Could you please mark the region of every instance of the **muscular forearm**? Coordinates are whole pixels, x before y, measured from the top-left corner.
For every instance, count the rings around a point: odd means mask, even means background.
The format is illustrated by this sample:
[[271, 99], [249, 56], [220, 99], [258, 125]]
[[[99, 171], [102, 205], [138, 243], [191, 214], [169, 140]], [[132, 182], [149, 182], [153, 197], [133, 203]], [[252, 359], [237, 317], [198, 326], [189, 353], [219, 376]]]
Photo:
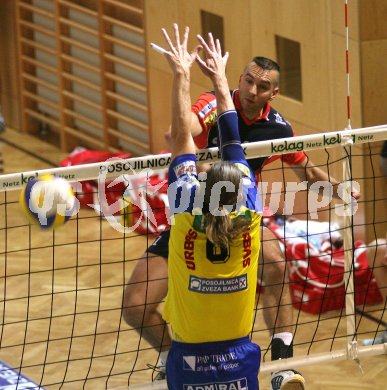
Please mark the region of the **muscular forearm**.
[[231, 96], [229, 89], [227, 78], [225, 76], [221, 77], [216, 76], [212, 79], [217, 101], [218, 115], [226, 111], [235, 109]]
[[198, 50], [197, 46], [192, 53], [187, 52], [187, 45], [189, 33], [189, 28], [185, 27], [183, 39], [180, 39], [178, 24], [173, 24], [175, 42], [173, 42], [164, 28], [161, 30], [171, 50], [166, 52], [165, 56], [170, 66], [173, 73], [173, 80], [171, 106], [172, 110], [171, 139], [171, 152], [173, 157], [184, 154], [190, 153], [194, 153], [195, 149], [190, 132], [191, 112], [190, 85], [190, 69], [197, 56]]
[[332, 185], [333, 193], [332, 195], [337, 198], [339, 197], [338, 193], [338, 189], [339, 181], [335, 178], [330, 175], [320, 168], [316, 166], [310, 161], [305, 162], [294, 168], [294, 170], [298, 177], [303, 181], [307, 181], [309, 187], [318, 182], [326, 183]]
[[190, 135], [191, 115], [190, 83], [190, 75], [185, 72], [178, 72], [174, 74], [173, 82], [172, 97], [172, 112], [171, 137], [175, 140], [179, 136]]
[[306, 169], [306, 179], [308, 183], [309, 186], [317, 182], [329, 183], [332, 185], [333, 193], [332, 192], [333, 197], [338, 198], [339, 198], [338, 191], [339, 181], [335, 178], [327, 174], [326, 172], [319, 168], [315, 166], [311, 167]]
[[[201, 126], [198, 118], [196, 114], [191, 111], [190, 118], [191, 122], [190, 123], [190, 130], [192, 137], [196, 137], [196, 136], [200, 135], [203, 130]], [[171, 136], [172, 138], [171, 129], [171, 125], [168, 130], [164, 133], [164, 137], [167, 145], [170, 150], [171, 147]]]

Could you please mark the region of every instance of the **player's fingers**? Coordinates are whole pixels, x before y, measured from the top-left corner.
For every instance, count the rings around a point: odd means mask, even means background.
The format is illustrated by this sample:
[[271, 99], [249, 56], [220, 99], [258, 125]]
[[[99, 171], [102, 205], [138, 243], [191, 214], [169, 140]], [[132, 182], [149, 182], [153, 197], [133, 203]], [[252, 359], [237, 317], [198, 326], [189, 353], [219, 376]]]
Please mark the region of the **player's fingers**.
[[201, 70], [205, 70], [206, 68], [206, 64], [199, 55], [198, 57], [197, 55], [196, 60], [198, 64], [201, 69]]
[[215, 51], [216, 49], [213, 36], [211, 32], [209, 32], [208, 34], [209, 48], [212, 50], [210, 51]]
[[162, 28], [161, 30], [164, 37], [172, 52], [175, 52], [175, 49], [169, 36], [165, 28]]
[[199, 52], [201, 51], [202, 47], [201, 45], [197, 45], [191, 52], [190, 55], [193, 60], [198, 58], [199, 56]]
[[201, 45], [206, 53], [210, 53], [210, 50], [206, 42], [201, 35], [200, 36], [198, 33], [197, 38], [199, 41]]
[[229, 52], [226, 52], [224, 56], [223, 57], [223, 63], [225, 67], [228, 61], [229, 56]]
[[205, 75], [209, 75], [213, 73], [213, 71], [211, 67], [208, 63], [208, 58], [207, 60], [203, 60], [203, 59], [199, 57], [201, 56], [197, 56], [196, 59], [197, 62], [199, 67], [201, 70]]
[[216, 39], [215, 44], [216, 42], [216, 48], [217, 52], [221, 57], [222, 55], [222, 50], [221, 45], [219, 39]]
[[189, 28], [187, 25], [185, 28], [183, 40], [182, 47], [185, 49], [183, 50], [187, 50], [188, 39], [189, 35]]
[[353, 191], [352, 190], [351, 195], [354, 199], [359, 200], [361, 197], [361, 193], [357, 191]]
[[174, 22], [173, 26], [175, 38], [177, 51], [180, 53], [181, 53], [181, 49], [180, 38], [179, 28], [176, 22], [175, 24]]

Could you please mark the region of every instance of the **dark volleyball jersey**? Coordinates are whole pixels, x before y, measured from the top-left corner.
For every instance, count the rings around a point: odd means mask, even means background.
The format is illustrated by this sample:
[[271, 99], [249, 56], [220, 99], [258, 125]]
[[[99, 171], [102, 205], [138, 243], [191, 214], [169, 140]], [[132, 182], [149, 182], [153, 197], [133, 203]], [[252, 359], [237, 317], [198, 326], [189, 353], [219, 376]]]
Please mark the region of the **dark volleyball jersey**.
[[[242, 143], [263, 141], [293, 137], [294, 133], [290, 124], [274, 109], [273, 109], [268, 102], [262, 115], [254, 120], [247, 119], [243, 114], [241, 107], [239, 96], [239, 90], [234, 90], [229, 92], [231, 92], [238, 116], [239, 131]], [[201, 95], [192, 107], [192, 111], [198, 116], [203, 131], [195, 140], [196, 145], [200, 148], [213, 147], [218, 146], [217, 133], [217, 104], [214, 92], [208, 92]], [[251, 159], [248, 161], [253, 171], [260, 171], [263, 166], [279, 158], [290, 165], [297, 165], [303, 162], [306, 158], [305, 152], [294, 152], [294, 153]]]
[[385, 141], [384, 141], [381, 152], [381, 156], [385, 158], [387, 158], [387, 140]]

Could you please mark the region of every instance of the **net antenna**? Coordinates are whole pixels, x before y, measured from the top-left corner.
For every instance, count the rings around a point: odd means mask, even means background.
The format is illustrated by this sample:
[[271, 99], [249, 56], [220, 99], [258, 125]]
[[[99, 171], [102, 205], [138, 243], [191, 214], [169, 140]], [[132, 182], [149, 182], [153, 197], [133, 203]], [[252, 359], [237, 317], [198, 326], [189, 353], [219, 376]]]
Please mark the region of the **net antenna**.
[[348, 0], [345, 0], [345, 25], [346, 47], [345, 53], [346, 61], [346, 73], [347, 101], [347, 129], [350, 130], [351, 128], [351, 124], [350, 97], [350, 83], [349, 62], [349, 37], [348, 16]]
[[[344, 258], [344, 276], [346, 296], [345, 301], [345, 308], [347, 327], [347, 358], [356, 361], [361, 368], [358, 354], [356, 330], [356, 319], [354, 275], [354, 255], [353, 246], [354, 242], [353, 227], [353, 205], [351, 196], [354, 190], [353, 186], [351, 164], [351, 160], [353, 140], [349, 137], [341, 149], [342, 157], [343, 181], [349, 183], [351, 187], [351, 193], [346, 196], [344, 200], [343, 232]], [[350, 89], [349, 56], [349, 37], [348, 14], [348, 0], [345, 0], [344, 8], [345, 22], [346, 48], [345, 52], [346, 70], [347, 102], [347, 130], [351, 130]]]

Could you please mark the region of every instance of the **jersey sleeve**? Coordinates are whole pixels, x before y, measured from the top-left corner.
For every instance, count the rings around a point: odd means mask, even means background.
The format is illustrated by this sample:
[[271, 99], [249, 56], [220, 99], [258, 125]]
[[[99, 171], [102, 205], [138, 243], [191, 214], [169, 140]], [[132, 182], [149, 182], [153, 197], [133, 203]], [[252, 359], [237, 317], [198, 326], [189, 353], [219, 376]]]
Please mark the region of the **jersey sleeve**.
[[217, 118], [217, 104], [215, 96], [213, 92], [206, 92], [199, 96], [197, 100], [192, 106], [192, 111], [198, 118], [200, 124], [202, 128], [202, 133], [198, 136], [194, 138], [194, 142], [199, 148], [203, 148], [207, 147], [208, 141], [208, 134], [211, 128], [216, 124]]
[[168, 173], [168, 198], [171, 215], [186, 212], [191, 212], [193, 208], [194, 199], [196, 191], [199, 185], [196, 166], [196, 154], [183, 154], [185, 155], [180, 155], [174, 158], [170, 165]]
[[216, 123], [217, 117], [217, 105], [216, 98], [213, 92], [206, 92], [199, 96], [197, 100], [192, 106], [192, 110], [197, 116], [202, 127], [203, 131], [208, 132], [209, 128], [210, 128]]
[[298, 165], [300, 164], [307, 159], [306, 153], [302, 151], [300, 152], [291, 153], [287, 154], [283, 154], [281, 158], [282, 158], [283, 161], [289, 165]]
[[242, 201], [247, 208], [260, 212], [262, 211], [262, 206], [257, 189], [254, 172], [252, 170], [245, 157], [241, 143], [238, 125], [238, 118], [235, 110], [231, 110], [222, 113], [218, 116], [219, 144], [222, 160], [233, 162], [243, 174], [242, 185], [243, 183], [243, 199]]

